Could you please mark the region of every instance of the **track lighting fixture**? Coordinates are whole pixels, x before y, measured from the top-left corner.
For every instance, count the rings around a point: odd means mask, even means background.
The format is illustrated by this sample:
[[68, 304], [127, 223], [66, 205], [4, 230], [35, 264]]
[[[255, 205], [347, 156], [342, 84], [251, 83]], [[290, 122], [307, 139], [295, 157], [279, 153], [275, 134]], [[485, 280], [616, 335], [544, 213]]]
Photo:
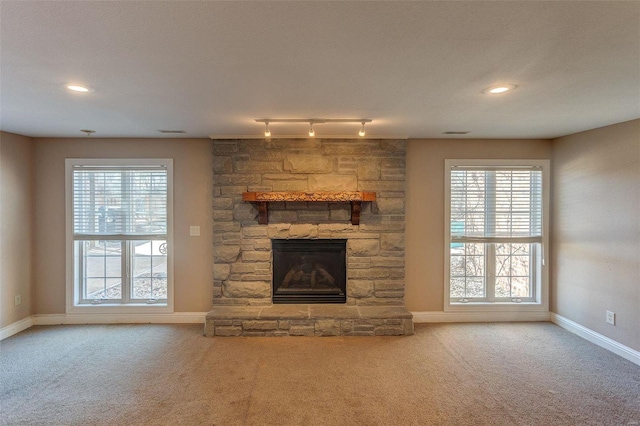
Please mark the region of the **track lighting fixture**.
[[364, 137], [366, 133], [365, 130], [365, 124], [374, 121], [371, 119], [343, 119], [339, 118], [337, 119], [315, 118], [303, 118], [299, 119], [295, 118], [276, 119], [270, 118], [264, 118], [262, 119], [255, 119], [256, 122], [263, 123], [265, 124], [265, 130], [264, 134], [267, 138], [271, 137], [271, 132], [269, 128], [269, 123], [309, 123], [309, 129], [308, 133], [309, 137], [315, 137], [315, 132], [314, 125], [318, 124], [333, 123], [362, 123], [358, 133], [359, 137]]

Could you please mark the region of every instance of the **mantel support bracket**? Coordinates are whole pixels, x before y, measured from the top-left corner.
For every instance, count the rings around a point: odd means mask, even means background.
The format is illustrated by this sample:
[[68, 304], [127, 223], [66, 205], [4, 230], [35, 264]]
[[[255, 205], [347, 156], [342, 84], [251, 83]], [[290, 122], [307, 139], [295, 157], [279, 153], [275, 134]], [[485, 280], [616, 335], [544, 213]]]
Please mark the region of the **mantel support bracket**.
[[351, 201], [351, 221], [352, 225], [359, 225], [360, 221], [361, 205], [361, 201]]
[[258, 202], [258, 223], [262, 225], [267, 225], [268, 223], [268, 202], [266, 201], [262, 201]]

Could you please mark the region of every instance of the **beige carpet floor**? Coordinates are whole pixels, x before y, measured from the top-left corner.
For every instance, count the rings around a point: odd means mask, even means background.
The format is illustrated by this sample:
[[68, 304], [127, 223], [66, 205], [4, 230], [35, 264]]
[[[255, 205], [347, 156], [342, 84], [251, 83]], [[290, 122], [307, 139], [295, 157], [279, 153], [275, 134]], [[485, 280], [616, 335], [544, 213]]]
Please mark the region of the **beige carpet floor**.
[[43, 326], [33, 328], [0, 342], [0, 424], [5, 425], [635, 425], [640, 424], [640, 367], [549, 323], [501, 323], [497, 324], [449, 324], [417, 325], [414, 337], [368, 337], [204, 338], [201, 325], [125, 325]]

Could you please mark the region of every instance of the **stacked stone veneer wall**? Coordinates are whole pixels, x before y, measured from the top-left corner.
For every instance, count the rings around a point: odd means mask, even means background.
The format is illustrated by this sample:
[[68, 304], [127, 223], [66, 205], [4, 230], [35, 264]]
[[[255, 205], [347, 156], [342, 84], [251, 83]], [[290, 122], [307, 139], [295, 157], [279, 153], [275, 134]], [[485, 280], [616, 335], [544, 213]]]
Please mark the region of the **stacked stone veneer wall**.
[[[214, 305], [250, 305], [265, 306], [271, 304], [272, 255], [271, 239], [347, 238], [347, 305], [375, 305], [404, 306], [405, 146], [404, 140], [334, 140], [312, 139], [273, 139], [269, 140], [213, 140], [214, 195], [213, 201], [214, 287]], [[269, 203], [269, 225], [259, 225], [257, 221], [257, 205], [241, 201], [244, 191], [371, 191], [377, 193], [377, 202], [363, 202], [360, 225], [350, 225], [350, 203], [300, 202]]]

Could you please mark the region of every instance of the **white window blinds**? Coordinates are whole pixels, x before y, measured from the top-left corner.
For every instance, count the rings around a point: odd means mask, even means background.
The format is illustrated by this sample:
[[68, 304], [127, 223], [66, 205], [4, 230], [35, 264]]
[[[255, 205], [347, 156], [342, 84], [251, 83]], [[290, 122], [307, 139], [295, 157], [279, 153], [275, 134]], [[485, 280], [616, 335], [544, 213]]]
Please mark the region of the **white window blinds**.
[[516, 240], [520, 242], [542, 242], [542, 169], [535, 167], [508, 168], [490, 167], [461, 167], [453, 166], [450, 172], [451, 193], [450, 228], [452, 241], [469, 241], [488, 242], [505, 239]]
[[113, 167], [73, 166], [73, 228], [75, 236], [108, 235], [115, 236], [119, 235], [166, 236], [167, 230], [167, 171], [165, 166], [144, 167]]

